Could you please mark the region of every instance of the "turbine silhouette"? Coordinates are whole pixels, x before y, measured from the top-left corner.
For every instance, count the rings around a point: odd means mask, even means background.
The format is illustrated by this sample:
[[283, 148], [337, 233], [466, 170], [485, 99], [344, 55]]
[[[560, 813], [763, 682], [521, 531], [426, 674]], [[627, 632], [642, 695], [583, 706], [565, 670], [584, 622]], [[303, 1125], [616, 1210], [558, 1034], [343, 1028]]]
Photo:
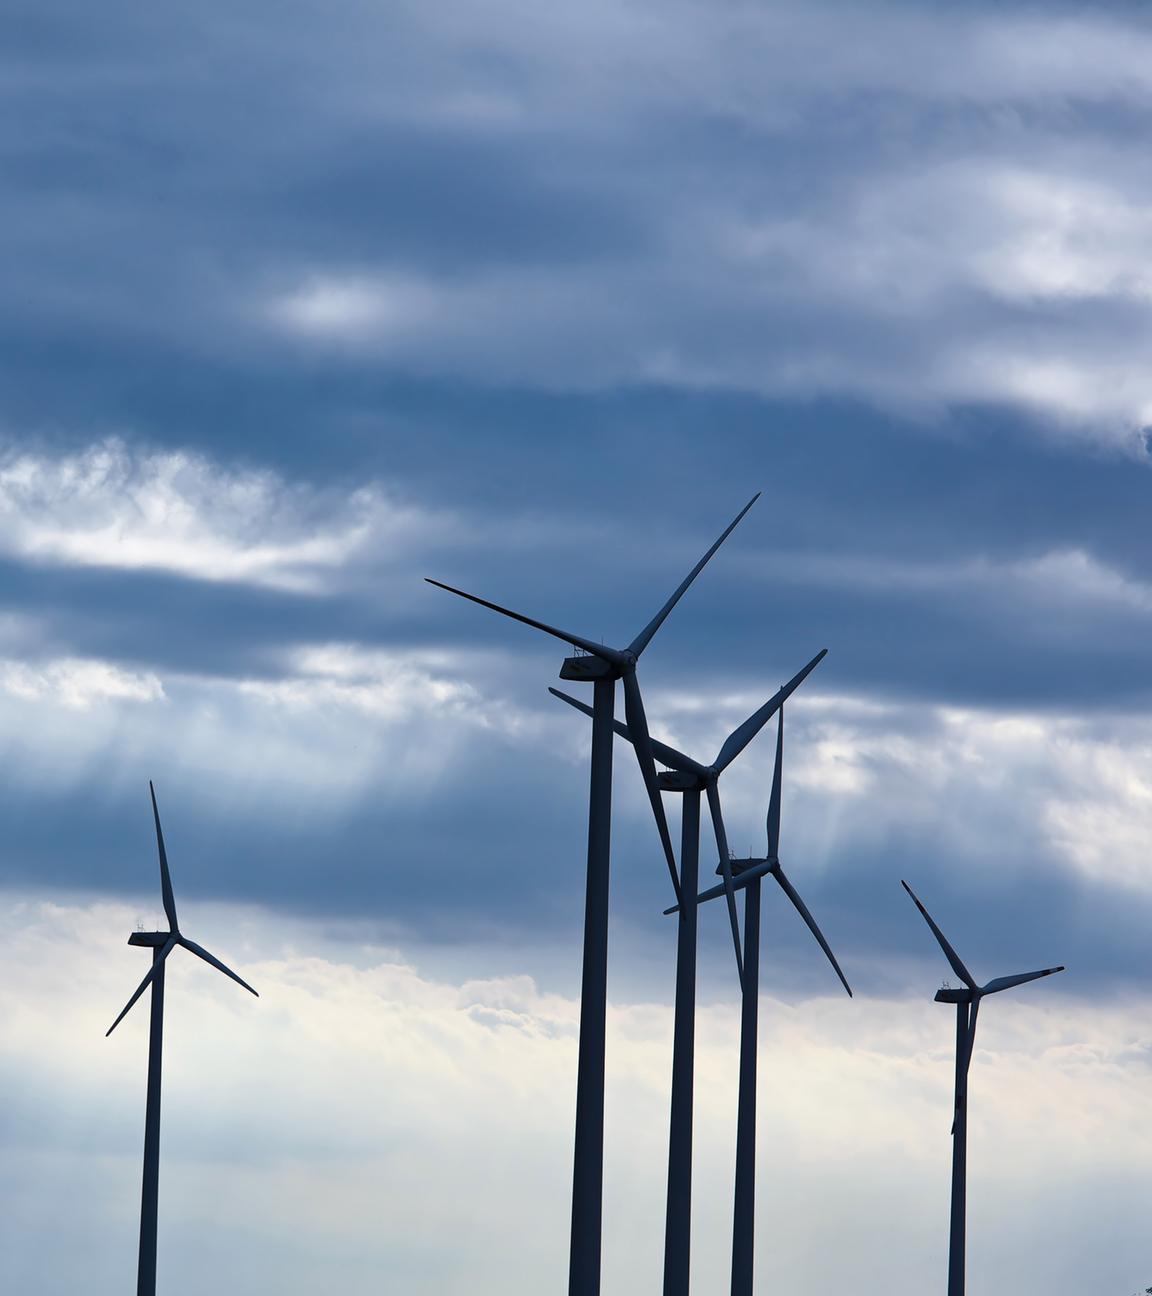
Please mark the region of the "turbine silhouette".
[[977, 1016], [981, 1000], [985, 997], [1065, 970], [1064, 965], [996, 978], [980, 986], [906, 881], [901, 882], [931, 930], [953, 970], [963, 983], [963, 988], [944, 988], [936, 992], [935, 1002], [955, 1003], [957, 1010], [954, 1116], [952, 1128], [953, 1148], [950, 1225], [949, 1263], [947, 1296], [963, 1296], [965, 1284], [967, 1080], [973, 1052]]
[[[688, 1291], [690, 1252], [695, 991], [698, 905], [683, 906], [678, 931], [668, 1178], [666, 1214], [664, 1296], [685, 1296]], [[709, 805], [721, 861], [727, 858], [727, 845], [718, 793], [719, 777], [827, 653], [823, 649], [806, 666], [728, 737], [712, 765], [704, 765], [665, 744], [652, 740], [654, 758], [669, 769], [658, 774], [661, 790], [682, 793], [681, 888], [694, 895], [698, 884], [699, 833], [701, 792], [709, 793]], [[591, 707], [552, 687], [549, 692], [586, 715], [592, 715]], [[615, 720], [613, 729], [626, 740], [633, 742], [630, 728]], [[733, 928], [739, 950], [739, 926]]]
[[150, 780], [149, 785], [158, 847], [163, 907], [169, 923], [168, 932], [135, 932], [130, 935], [128, 944], [152, 948], [152, 966], [105, 1035], [110, 1035], [147, 988], [152, 987], [150, 1024], [145, 1137], [137, 1291], [137, 1296], [154, 1296], [156, 1287], [156, 1254], [164, 987], [164, 967], [166, 959], [178, 944], [228, 976], [253, 994], [258, 994], [251, 986], [208, 951], [180, 932], [164, 842], [154, 790]]
[[[745, 958], [741, 1008], [740, 1058], [731, 1286], [732, 1296], [751, 1296], [753, 1289], [754, 1257], [755, 1179], [759, 964], [761, 881], [768, 874], [775, 879], [816, 939], [850, 997], [853, 992], [818, 925], [784, 872], [779, 859], [782, 780], [784, 708], [781, 703], [778, 712], [778, 736], [767, 820], [767, 857], [733, 861], [736, 870], [735, 885], [744, 892], [745, 910], [744, 952]], [[721, 885], [703, 893], [697, 898], [701, 904], [725, 893]]]
[[636, 672], [639, 657], [682, 596], [759, 496], [759, 491], [730, 523], [652, 619], [624, 649], [612, 648], [553, 626], [438, 581], [427, 582], [539, 630], [581, 651], [563, 661], [560, 678], [594, 684], [586, 891], [569, 1276], [569, 1296], [596, 1296], [600, 1287], [603, 1156], [606, 992], [610, 845], [612, 738], [616, 680], [622, 680], [626, 718], [634, 740], [633, 744], [677, 900], [681, 899], [681, 886], [659, 788], [652, 745]]

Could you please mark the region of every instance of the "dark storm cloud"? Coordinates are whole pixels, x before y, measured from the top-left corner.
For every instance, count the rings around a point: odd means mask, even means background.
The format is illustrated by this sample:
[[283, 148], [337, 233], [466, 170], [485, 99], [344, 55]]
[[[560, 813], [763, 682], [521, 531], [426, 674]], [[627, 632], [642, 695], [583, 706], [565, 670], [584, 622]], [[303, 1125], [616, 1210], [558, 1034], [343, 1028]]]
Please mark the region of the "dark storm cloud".
[[[176, 761], [183, 737], [235, 710], [229, 756], [275, 731], [286, 749], [307, 750], [315, 714], [342, 721], [320, 694], [295, 731], [282, 710], [242, 711], [236, 684], [317, 686], [298, 656], [318, 643], [396, 654], [445, 653], [451, 677], [553, 735], [563, 726], [546, 694], [563, 649], [421, 584], [431, 574], [609, 643], [630, 639], [753, 489], [766, 493], [644, 659], [652, 693], [766, 694], [821, 646], [831, 649], [814, 688], [895, 708], [875, 725], [931, 751], [933, 707], [1113, 720], [1145, 707], [1152, 562], [1148, 475], [1135, 429], [1143, 418], [1147, 183], [1133, 159], [1151, 86], [1140, 64], [1148, 24], [1131, 8], [1067, 14], [1079, 58], [1046, 44], [1033, 13], [990, 6], [947, 17], [906, 6], [810, 11], [725, 6], [702, 28], [697, 7], [591, 9], [552, 28], [510, 4], [480, 20], [462, 6], [243, 6], [220, 18], [173, 5], [77, 16], [68, 6], [24, 6], [9, 34], [0, 147], [7, 173], [0, 413], [9, 445], [51, 465], [117, 436], [137, 463], [193, 453], [217, 475], [177, 504], [215, 518], [189, 537], [183, 566], [83, 565], [28, 546], [17, 506], [4, 497], [1, 607], [31, 627], [18, 655], [33, 670], [89, 657], [164, 681], [171, 732], [120, 762], [97, 755], [66, 781], [23, 778], [3, 793], [9, 883], [143, 893], [150, 863], [138, 791], [153, 764]], [[224, 778], [199, 749], [184, 767], [182, 839], [204, 897], [251, 900], [449, 941], [578, 929], [584, 767], [569, 755], [430, 713], [417, 722], [455, 746], [419, 790], [389, 787], [389, 758], [364, 756], [380, 795], [347, 794], [326, 816], [284, 813], [307, 795], [297, 773], [238, 782], [231, 803], [207, 789]], [[863, 968], [918, 939], [901, 922], [897, 872], [921, 867], [957, 926], [983, 931], [995, 972], [1025, 896], [1012, 883], [954, 886], [981, 856], [959, 830], [916, 821], [866, 845], [836, 836], [805, 891]], [[291, 537], [341, 534], [354, 490], [373, 486], [439, 522], [399, 543], [383, 532], [315, 570], [305, 591], [196, 570], [196, 546], [219, 535], [239, 554], [253, 539], [213, 497], [246, 471], [267, 474], [271, 515], [307, 514]], [[1052, 844], [1004, 786], [1001, 811], [982, 805], [1016, 860], [1004, 878], [1045, 879], [1037, 944], [1102, 976], [1137, 973], [1143, 901], [1045, 862]], [[653, 838], [633, 785], [620, 799], [618, 884], [625, 913], [660, 941], [661, 874], [644, 866]], [[372, 721], [348, 711], [348, 745], [369, 744]], [[61, 486], [50, 521], [77, 526], [75, 503]], [[144, 727], [131, 711], [120, 747]], [[132, 529], [127, 505], [107, 526]], [[1088, 932], [1117, 933], [1102, 952]]]
[[[1084, 546], [1120, 563], [1138, 517], [1144, 470], [1129, 462], [958, 425], [927, 435], [840, 411], [795, 411], [788, 432], [764, 433], [765, 410], [743, 410], [749, 426], [704, 441], [691, 435], [689, 406], [657, 455], [649, 439], [606, 430], [550, 455], [529, 437], [456, 445], [441, 495], [462, 506], [476, 480], [464, 541], [373, 582], [371, 567], [335, 570], [332, 593], [303, 594], [173, 576], [9, 562], [4, 583], [9, 609], [38, 618], [42, 657], [97, 657], [133, 669], [227, 681], [292, 679], [291, 650], [326, 641], [405, 652], [445, 649], [478, 694], [579, 730], [545, 695], [564, 648], [422, 584], [426, 569], [608, 642], [631, 638], [731, 513], [735, 492], [765, 483], [766, 494], [660, 634], [644, 661], [652, 696], [704, 687], [768, 693], [819, 646], [832, 650], [812, 684], [822, 692], [888, 699], [904, 707], [874, 727], [932, 750], [939, 737], [916, 706], [963, 705], [1077, 717], [1099, 711], [1101, 725], [1144, 695], [1144, 609], [1079, 588], [1064, 592], [1060, 574], [1019, 584], [1011, 567]], [[236, 898], [334, 918], [375, 918], [384, 934], [418, 934], [423, 941], [500, 940], [499, 932], [577, 934], [581, 902], [584, 767], [459, 727], [447, 716], [424, 721], [459, 745], [459, 756], [417, 795], [389, 789], [389, 756], [376, 771], [379, 795], [342, 800], [340, 813], [282, 817], [281, 794], [243, 793], [225, 807], [178, 783], [169, 791], [198, 898]], [[804, 892], [868, 977], [883, 986], [891, 975], [873, 964], [910, 950], [900, 919], [900, 874], [946, 880], [939, 907], [980, 938], [972, 957], [1010, 954], [1028, 890], [1042, 885], [1043, 925], [1086, 978], [1139, 974], [1142, 903], [1076, 879], [1051, 852], [1026, 803], [985, 820], [1009, 881], [997, 885], [978, 871], [983, 853], [931, 820], [892, 818], [881, 842], [839, 837]], [[8, 792], [9, 882], [147, 895], [152, 865], [140, 797], [92, 769], [83, 784]], [[631, 954], [662, 938], [664, 894], [628, 753], [621, 752], [617, 884], [621, 914], [642, 933]], [[614, 444], [617, 470], [596, 495], [554, 491], [554, 482]], [[820, 970], [784, 917], [777, 938], [800, 987], [820, 988]], [[653, 482], [647, 499], [680, 499], [680, 521], [653, 508], [637, 531], [623, 517], [642, 472]], [[132, 766], [136, 784], [175, 756], [196, 713], [173, 702], [171, 752]], [[436, 479], [408, 446], [394, 467], [415, 499]], [[509, 548], [500, 526], [525, 526], [535, 523], [534, 542]], [[833, 792], [809, 798], [797, 817], [826, 814]], [[761, 810], [739, 816], [741, 837], [762, 833]], [[1129, 578], [1143, 578], [1138, 553], [1130, 552]], [[665, 725], [658, 700], [649, 705], [657, 732]], [[348, 742], [360, 743], [363, 729], [350, 722]], [[1033, 491], [1041, 506], [1016, 509]], [[958, 890], [947, 878], [977, 877]]]

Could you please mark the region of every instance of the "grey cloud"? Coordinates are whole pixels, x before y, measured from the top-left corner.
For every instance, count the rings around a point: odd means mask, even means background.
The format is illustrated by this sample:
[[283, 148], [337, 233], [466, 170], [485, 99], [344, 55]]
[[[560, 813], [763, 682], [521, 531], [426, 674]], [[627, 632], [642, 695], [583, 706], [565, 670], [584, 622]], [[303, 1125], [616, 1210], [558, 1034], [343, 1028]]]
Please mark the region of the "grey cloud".
[[227, 25], [181, 13], [164, 32], [113, 9], [76, 75], [77, 47], [51, 18], [28, 19], [23, 75], [8, 90], [20, 107], [52, 81], [51, 112], [39, 98], [34, 129], [6, 142], [20, 178], [5, 221], [19, 253], [9, 260], [8, 288], [28, 331], [100, 327], [134, 346], [164, 344], [222, 365], [383, 365], [398, 373], [566, 389], [644, 383], [789, 396], [838, 393], [905, 409], [1000, 401], [1126, 444], [1151, 403], [1137, 341], [1147, 314], [1148, 201], [1126, 116], [1147, 96], [1147, 26], [1130, 12], [981, 8], [958, 15], [904, 5], [798, 8], [599, 7], [545, 25], [512, 3], [477, 18], [466, 6], [392, 8], [386, 29], [373, 10], [347, 5], [339, 22], [310, 4], [270, 26], [262, 5], [243, 6]]

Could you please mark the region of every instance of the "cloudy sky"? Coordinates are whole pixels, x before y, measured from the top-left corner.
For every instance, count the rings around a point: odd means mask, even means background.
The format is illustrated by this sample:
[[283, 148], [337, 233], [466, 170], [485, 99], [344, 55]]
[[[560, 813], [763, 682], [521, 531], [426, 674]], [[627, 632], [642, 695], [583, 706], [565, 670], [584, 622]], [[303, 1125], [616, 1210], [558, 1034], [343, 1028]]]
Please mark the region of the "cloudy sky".
[[[1124, 1296], [1149, 1282], [1152, 840], [1152, 364], [1152, 22], [1142, 6], [634, 0], [582, 4], [238, 0], [226, 7], [11, 1], [0, 63], [0, 151], [4, 172], [0, 402], [0, 1282], [7, 1292], [121, 1294], [135, 1271], [147, 1011], [102, 1037], [146, 966], [127, 933], [162, 922], [146, 780], [156, 781], [184, 928], [258, 986], [258, 1002], [186, 956], [171, 960], [159, 1264], [165, 1293], [531, 1296], [565, 1286], [581, 922], [588, 725], [549, 698], [562, 647], [422, 583], [431, 575], [612, 644], [629, 641], [753, 490], [765, 493], [644, 655], [643, 678], [653, 733], [702, 758], [820, 647], [830, 653], [790, 706], [782, 855], [858, 991], [849, 1003], [793, 913], [765, 897], [758, 1275], [766, 1290], [914, 1296], [942, 1285], [946, 1249], [953, 1016], [930, 1000], [947, 968], [897, 881], [907, 876], [981, 978], [1063, 961], [1067, 974], [988, 1005], [972, 1071], [970, 1289]], [[673, 948], [666, 873], [635, 769], [621, 759], [616, 774], [604, 1296], [656, 1289], [661, 1273]], [[723, 913], [702, 914], [694, 1275], [700, 1293], [723, 1290], [728, 1260], [739, 1005]], [[773, 748], [765, 734], [726, 776], [732, 846], [760, 852]]]

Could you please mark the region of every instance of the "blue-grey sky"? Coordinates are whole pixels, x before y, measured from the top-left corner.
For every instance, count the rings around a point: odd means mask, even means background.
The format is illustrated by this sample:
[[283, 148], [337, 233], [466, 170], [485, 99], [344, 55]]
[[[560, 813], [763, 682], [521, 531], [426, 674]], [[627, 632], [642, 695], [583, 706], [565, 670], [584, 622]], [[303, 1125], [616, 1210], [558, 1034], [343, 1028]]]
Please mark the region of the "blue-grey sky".
[[[821, 1151], [764, 1176], [764, 1209], [797, 1213], [761, 1271], [803, 1296], [845, 1279], [823, 1227], [854, 1238], [886, 1293], [922, 1291], [941, 1264], [947, 1158], [929, 1110], [947, 1087], [948, 1023], [921, 1008], [945, 969], [897, 882], [906, 875], [982, 976], [1066, 961], [1067, 977], [1021, 993], [983, 1062], [1006, 1078], [973, 1154], [973, 1267], [988, 1287], [1125, 1293], [1152, 1278], [1123, 1206], [1143, 1191], [1121, 1135], [1146, 1095], [1152, 809], [1150, 337], [1152, 23], [1138, 5], [599, 2], [568, 11], [527, 3], [240, 2], [213, 13], [184, 4], [77, 6], [12, 4], [0, 64], [0, 293], [0, 885], [11, 970], [36, 1006], [0, 1017], [3, 1170], [0, 1274], [24, 1290], [119, 1292], [129, 1271], [143, 1053], [115, 1037], [82, 1072], [47, 1042], [58, 1016], [97, 1040], [140, 972], [122, 928], [160, 918], [146, 780], [156, 779], [179, 894], [272, 991], [250, 1009], [187, 979], [221, 1090], [186, 1107], [229, 1133], [223, 1152], [172, 1111], [171, 1284], [175, 1296], [202, 1288], [205, 1234], [219, 1240], [216, 1291], [262, 1291], [243, 1257], [279, 1248], [274, 1289], [297, 1296], [338, 1271], [347, 1292], [511, 1292], [501, 1258], [528, 1203], [552, 1203], [522, 1261], [524, 1293], [550, 1289], [563, 1256], [570, 1107], [541, 1095], [570, 1082], [582, 904], [587, 724], [549, 699], [563, 647], [422, 583], [430, 575], [611, 644], [629, 640], [753, 491], [763, 496], [657, 636], [641, 664], [652, 731], [702, 757], [820, 647], [830, 654], [789, 708], [782, 854], [860, 992], [853, 1020], [792, 914], [767, 906], [765, 1103], [775, 1067], [884, 1131], [863, 1140], [821, 1225], [800, 1204], [827, 1190]], [[657, 1281], [667, 1008], [671, 995], [667, 877], [630, 753], [621, 750], [616, 781], [612, 994], [621, 1018], [618, 1200], [652, 1207], [608, 1242], [605, 1296]], [[700, 1044], [726, 1156], [733, 984], [717, 907], [703, 922], [702, 997], [720, 1024]], [[726, 810], [735, 849], [761, 851], [773, 745], [764, 735], [727, 775]], [[417, 1212], [392, 1232], [309, 1217], [307, 1177]], [[699, 1174], [719, 1195], [701, 1217], [701, 1285], [723, 1270], [727, 1170], [706, 1147]], [[383, 1074], [405, 1100], [349, 1152], [319, 1107], [389, 1100]], [[249, 1132], [212, 1014], [230, 1012], [242, 1084], [285, 1091]], [[230, 1218], [209, 1183], [212, 1166], [269, 1202], [254, 1233]], [[817, 1145], [836, 1125], [810, 1096], [773, 1133], [766, 1164], [802, 1129]], [[349, 1051], [348, 1075], [293, 1050], [326, 1004], [346, 1033], [303, 1037]], [[417, 1224], [424, 1192], [458, 1223], [454, 1261]], [[910, 1158], [869, 1221], [860, 1199], [898, 1145]], [[460, 1138], [485, 1189], [443, 1196]], [[1020, 1191], [1038, 1206], [1012, 1229], [987, 1206]], [[74, 1241], [58, 1249], [50, 1221], [67, 1179]], [[1066, 1127], [1078, 1151], [1056, 1165], [1036, 1150]], [[88, 1141], [76, 1113], [119, 1085]], [[1051, 1228], [1102, 1202], [1081, 1239]], [[511, 1021], [536, 1051], [501, 1053]], [[900, 1131], [930, 1082], [922, 1130]], [[534, 1113], [524, 1131], [504, 1123], [518, 1101]], [[493, 1219], [468, 1224], [480, 1190]]]

